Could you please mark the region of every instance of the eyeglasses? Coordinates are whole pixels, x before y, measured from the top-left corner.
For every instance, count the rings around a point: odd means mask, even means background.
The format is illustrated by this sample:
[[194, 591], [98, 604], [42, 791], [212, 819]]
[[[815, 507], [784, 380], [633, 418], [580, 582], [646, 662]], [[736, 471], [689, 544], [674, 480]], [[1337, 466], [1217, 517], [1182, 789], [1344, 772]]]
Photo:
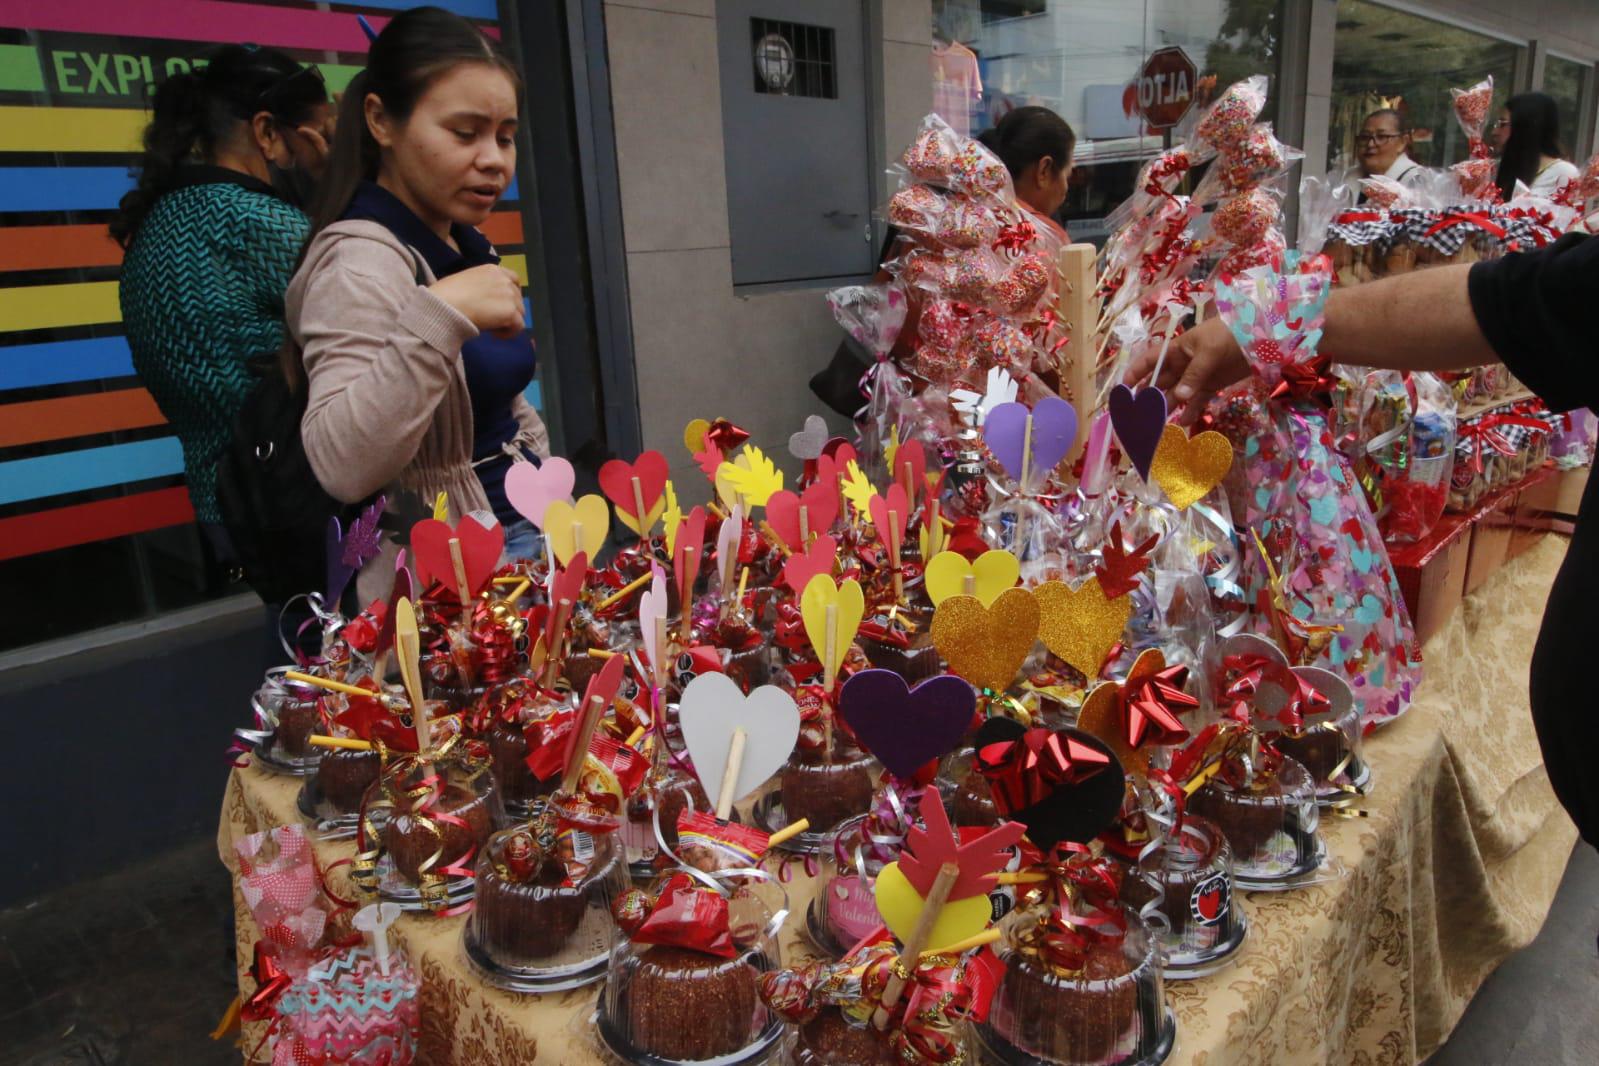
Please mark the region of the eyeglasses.
[[1400, 138], [1404, 134], [1383, 132], [1381, 133], [1363, 132], [1356, 135], [1355, 141], [1360, 144], [1384, 143]]

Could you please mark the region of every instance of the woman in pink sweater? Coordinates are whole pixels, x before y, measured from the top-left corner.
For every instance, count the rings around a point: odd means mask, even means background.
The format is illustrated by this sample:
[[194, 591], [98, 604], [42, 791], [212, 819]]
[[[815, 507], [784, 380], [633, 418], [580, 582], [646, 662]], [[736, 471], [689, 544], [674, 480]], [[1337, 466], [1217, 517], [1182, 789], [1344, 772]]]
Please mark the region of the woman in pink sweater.
[[[533, 555], [537, 533], [507, 504], [503, 479], [512, 462], [548, 457], [544, 424], [523, 395], [537, 368], [518, 281], [477, 229], [513, 180], [520, 80], [506, 55], [470, 22], [437, 8], [416, 8], [395, 17], [373, 43], [366, 68], [345, 91], [332, 159], [312, 213], [312, 234], [286, 296], [287, 321], [310, 387], [302, 434], [308, 458], [322, 486], [346, 503], [404, 488], [429, 501], [447, 491], [452, 516], [491, 511], [505, 527], [508, 555]], [[360, 585], [363, 598], [382, 587], [393, 556], [370, 563]]]

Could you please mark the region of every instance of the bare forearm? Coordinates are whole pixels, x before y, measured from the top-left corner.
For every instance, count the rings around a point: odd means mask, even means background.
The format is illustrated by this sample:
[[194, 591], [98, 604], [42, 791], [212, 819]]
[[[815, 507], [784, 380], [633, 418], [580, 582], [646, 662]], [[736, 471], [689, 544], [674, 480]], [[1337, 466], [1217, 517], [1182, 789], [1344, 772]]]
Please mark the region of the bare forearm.
[[1478, 326], [1468, 295], [1469, 266], [1451, 266], [1426, 269], [1335, 292], [1328, 301], [1322, 349], [1340, 361], [1381, 368], [1415, 371], [1463, 369], [1497, 361], [1497, 357]]

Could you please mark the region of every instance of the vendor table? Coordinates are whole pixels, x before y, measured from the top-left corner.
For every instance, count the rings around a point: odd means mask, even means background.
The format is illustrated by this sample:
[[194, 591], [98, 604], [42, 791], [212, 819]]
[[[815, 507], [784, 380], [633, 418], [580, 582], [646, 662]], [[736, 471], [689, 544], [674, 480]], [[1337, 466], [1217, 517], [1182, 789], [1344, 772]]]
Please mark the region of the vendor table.
[[[1567, 542], [1551, 536], [1492, 577], [1426, 646], [1426, 680], [1411, 711], [1367, 740], [1376, 786], [1363, 803], [1369, 817], [1323, 819], [1329, 854], [1341, 877], [1288, 894], [1240, 893], [1252, 927], [1234, 965], [1208, 978], [1166, 985], [1179, 1022], [1174, 1063], [1410, 1063], [1441, 1046], [1482, 981], [1505, 957], [1530, 942], [1542, 925], [1577, 836], [1554, 798], [1542, 765], [1527, 706], [1527, 670], [1544, 603]], [[420, 971], [424, 1055], [429, 1063], [551, 1063], [566, 1066], [601, 1061], [589, 1044], [596, 988], [539, 997], [507, 994], [483, 985], [470, 970], [462, 946], [463, 917], [406, 916], [394, 930]], [[234, 771], [225, 794], [218, 840], [220, 855], [235, 873], [233, 840], [295, 819], [298, 781], [249, 768]], [[800, 928], [814, 885], [802, 875], [789, 885], [792, 912], [783, 950], [790, 961], [809, 953]], [[235, 885], [238, 955], [243, 989], [256, 932]], [[324, 867], [352, 854], [349, 843], [318, 846]], [[251, 1025], [242, 1044], [246, 1051], [258, 1047], [260, 1029]]]

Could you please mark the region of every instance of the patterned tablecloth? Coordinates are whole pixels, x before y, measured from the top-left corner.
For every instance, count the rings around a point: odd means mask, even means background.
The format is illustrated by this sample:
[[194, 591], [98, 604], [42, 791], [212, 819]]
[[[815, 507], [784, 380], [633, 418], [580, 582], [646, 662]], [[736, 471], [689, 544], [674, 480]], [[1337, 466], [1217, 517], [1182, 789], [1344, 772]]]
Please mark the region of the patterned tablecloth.
[[[1179, 1020], [1174, 1064], [1409, 1063], [1428, 1055], [1444, 1041], [1482, 981], [1506, 956], [1530, 942], [1544, 920], [1577, 834], [1555, 801], [1544, 772], [1527, 708], [1526, 673], [1543, 605], [1566, 541], [1552, 536], [1502, 569], [1426, 647], [1426, 681], [1411, 712], [1367, 741], [1376, 776], [1365, 819], [1323, 819], [1329, 854], [1344, 874], [1329, 882], [1286, 894], [1240, 893], [1252, 926], [1235, 964], [1205, 980], [1168, 983], [1168, 996]], [[423, 976], [423, 1045], [429, 1063], [600, 1062], [590, 1043], [594, 988], [543, 997], [507, 994], [485, 986], [469, 970], [462, 946], [463, 919], [407, 916], [395, 929]], [[250, 768], [233, 772], [224, 800], [217, 844], [231, 868], [234, 838], [295, 819], [296, 781]], [[790, 959], [808, 953], [799, 925], [814, 885], [802, 876], [790, 885], [792, 913], [784, 947]], [[241, 976], [249, 961], [256, 931], [235, 889]], [[324, 866], [351, 854], [348, 843], [318, 847]], [[259, 1030], [245, 1033], [244, 1048], [257, 1047]]]

